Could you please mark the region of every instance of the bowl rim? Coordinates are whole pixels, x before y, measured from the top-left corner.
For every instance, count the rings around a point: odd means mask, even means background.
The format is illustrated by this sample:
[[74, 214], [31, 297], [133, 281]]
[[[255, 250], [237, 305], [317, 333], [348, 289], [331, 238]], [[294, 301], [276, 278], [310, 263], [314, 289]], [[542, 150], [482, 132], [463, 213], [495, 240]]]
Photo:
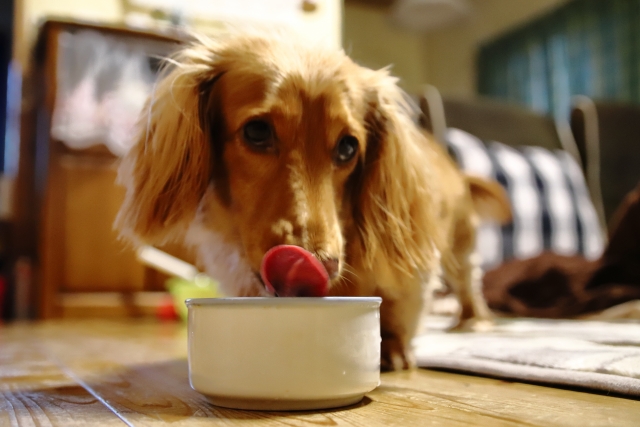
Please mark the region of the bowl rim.
[[298, 306], [321, 305], [350, 305], [379, 307], [382, 301], [382, 297], [231, 297], [227, 298], [191, 298], [184, 300], [187, 307], [207, 305], [221, 305], [226, 306], [230, 305], [253, 306], [262, 306], [266, 307], [275, 306]]

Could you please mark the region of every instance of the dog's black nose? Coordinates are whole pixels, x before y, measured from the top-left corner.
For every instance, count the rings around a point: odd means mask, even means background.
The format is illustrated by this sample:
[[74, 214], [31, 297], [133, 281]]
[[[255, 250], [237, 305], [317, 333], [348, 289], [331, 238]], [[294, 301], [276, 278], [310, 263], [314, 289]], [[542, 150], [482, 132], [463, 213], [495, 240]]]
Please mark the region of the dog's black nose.
[[339, 272], [339, 259], [335, 258], [332, 258], [327, 260], [323, 260], [322, 263], [326, 270], [328, 274], [330, 279], [334, 279], [338, 276]]

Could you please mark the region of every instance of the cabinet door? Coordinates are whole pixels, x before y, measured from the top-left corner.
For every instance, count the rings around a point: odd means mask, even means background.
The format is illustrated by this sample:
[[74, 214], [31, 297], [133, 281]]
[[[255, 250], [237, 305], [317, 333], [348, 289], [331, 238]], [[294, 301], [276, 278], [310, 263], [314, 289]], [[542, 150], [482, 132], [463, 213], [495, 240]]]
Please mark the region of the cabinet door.
[[[71, 315], [105, 316], [139, 314], [136, 310], [140, 298], [150, 314], [162, 295], [153, 291], [164, 290], [164, 277], [152, 272], [138, 261], [133, 248], [118, 239], [113, 224], [124, 195], [124, 189], [115, 184], [118, 159], [130, 142], [135, 122], [155, 80], [158, 62], [156, 58], [166, 56], [175, 49], [179, 40], [158, 34], [49, 20], [40, 31], [40, 46], [44, 55], [37, 67], [37, 81], [45, 89], [38, 106], [44, 120], [36, 121], [41, 131], [36, 138], [34, 164], [31, 173], [34, 177], [34, 205], [41, 209], [41, 218], [37, 233], [39, 242], [35, 292], [39, 301], [39, 315], [44, 318]], [[150, 293], [155, 300], [145, 299]]]
[[114, 291], [132, 292], [144, 290], [144, 268], [137, 259], [132, 248], [118, 239], [117, 232], [113, 230], [113, 223], [124, 196], [124, 189], [115, 184], [116, 172], [115, 161], [90, 161], [80, 158], [69, 157], [62, 162], [62, 176], [64, 199], [59, 207], [64, 209], [63, 276], [61, 292]]

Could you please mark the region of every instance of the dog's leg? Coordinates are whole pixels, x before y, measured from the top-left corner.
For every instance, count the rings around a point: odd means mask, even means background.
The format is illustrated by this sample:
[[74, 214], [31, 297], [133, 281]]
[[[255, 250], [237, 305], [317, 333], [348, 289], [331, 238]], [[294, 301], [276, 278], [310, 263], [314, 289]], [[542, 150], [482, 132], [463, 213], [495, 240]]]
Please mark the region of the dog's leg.
[[451, 287], [458, 299], [460, 306], [460, 312], [457, 324], [453, 326], [453, 330], [482, 330], [490, 328], [492, 324], [492, 314], [486, 303], [482, 293], [482, 272], [479, 255], [474, 252], [476, 229], [473, 218], [465, 218], [457, 222], [454, 233], [454, 244], [449, 258], [444, 260], [443, 267], [446, 281]]
[[378, 293], [383, 299], [381, 307], [381, 370], [386, 371], [408, 369], [413, 368], [416, 364], [411, 346], [411, 341], [417, 330], [423, 307], [423, 286], [420, 280], [407, 279], [405, 283], [398, 284], [398, 288], [392, 289], [378, 288]]
[[446, 274], [447, 280], [457, 296], [460, 304], [460, 312], [458, 322], [453, 328], [453, 330], [485, 330], [490, 328], [492, 324], [492, 314], [482, 294], [481, 286], [482, 272], [477, 254], [471, 253], [461, 259], [457, 268], [448, 269]]

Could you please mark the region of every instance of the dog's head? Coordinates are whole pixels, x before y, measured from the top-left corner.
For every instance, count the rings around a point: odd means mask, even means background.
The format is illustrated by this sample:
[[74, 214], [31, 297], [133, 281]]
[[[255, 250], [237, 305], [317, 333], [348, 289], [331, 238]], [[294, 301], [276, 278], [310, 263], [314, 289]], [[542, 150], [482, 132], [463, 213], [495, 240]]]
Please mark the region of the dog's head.
[[432, 257], [431, 230], [425, 228], [430, 215], [427, 171], [420, 159], [422, 141], [403, 103], [402, 93], [386, 71], [374, 71], [358, 66], [342, 53], [307, 48], [283, 37], [235, 36], [219, 41], [201, 40], [179, 53], [153, 91], [142, 117], [138, 141], [124, 160], [119, 179], [128, 189], [117, 223], [124, 236], [150, 244], [182, 239], [193, 224], [210, 231], [238, 252], [242, 264], [257, 273], [264, 253], [279, 244], [299, 245], [318, 256], [336, 283], [345, 265], [358, 256], [364, 264], [371, 264], [380, 253], [400, 268], [410, 272], [425, 265]]

